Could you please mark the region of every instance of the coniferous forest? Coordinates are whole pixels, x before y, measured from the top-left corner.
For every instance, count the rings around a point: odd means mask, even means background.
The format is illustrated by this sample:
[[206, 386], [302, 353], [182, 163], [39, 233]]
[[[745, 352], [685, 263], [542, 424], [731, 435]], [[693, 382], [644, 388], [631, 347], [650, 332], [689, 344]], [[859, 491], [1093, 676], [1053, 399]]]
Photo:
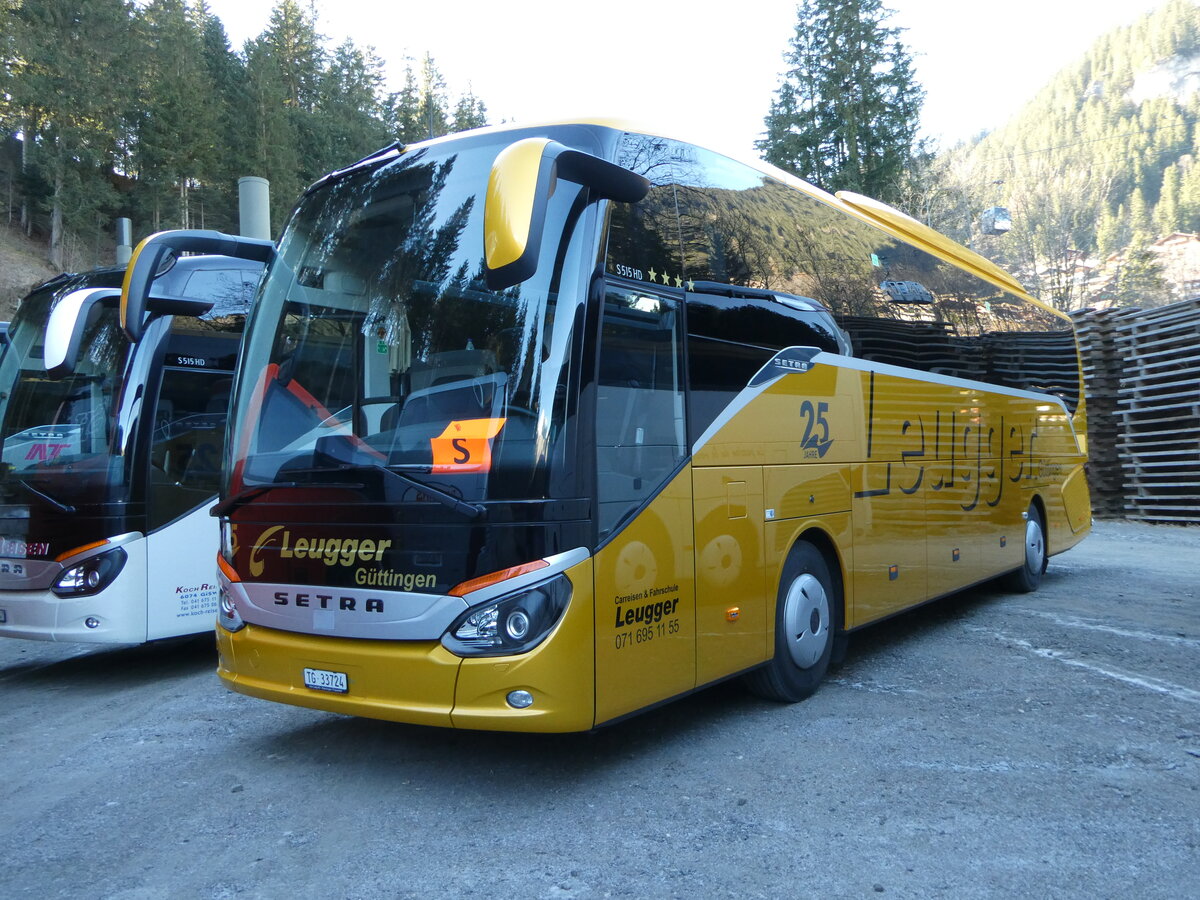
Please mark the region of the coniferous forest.
[[[766, 118], [766, 138], [758, 144], [764, 157], [831, 191], [850, 189], [883, 199], [985, 255], [1015, 274], [1031, 292], [1064, 311], [1090, 305], [1156, 306], [1200, 291], [1200, 158], [1200, 10], [1192, 0], [1170, 0], [1129, 26], [1104, 34], [1080, 60], [1063, 60], [1064, 67], [1012, 120], [957, 147], [936, 151], [916, 140], [922, 97], [902, 32], [888, 25], [890, 13], [880, 0], [803, 0], [785, 60], [790, 67]], [[1001, 79], [1007, 66], [1021, 66], [1021, 51], [983, 50], [980, 62]], [[986, 211], [1008, 210], [1010, 230], [988, 227]], [[838, 48], [859, 47], [849, 60]]]
[[[917, 140], [924, 92], [903, 39], [882, 0], [801, 0], [794, 34], [776, 36], [787, 69], [774, 97], [747, 98], [768, 110], [758, 148], [763, 157], [829, 190], [850, 189], [880, 197], [984, 254], [1014, 273], [1032, 292], [1064, 310], [1089, 305], [1156, 305], [1200, 292], [1200, 25], [1200, 10], [1192, 0], [1167, 0], [1153, 13], [1102, 36], [1082, 59], [1063, 61], [1063, 69], [1010, 121], [954, 148], [932, 148]], [[407, 142], [487, 124], [485, 104], [469, 90], [451, 88], [430, 56], [409, 60], [395, 91], [379, 57], [350, 41], [333, 47], [320, 33], [309, 2], [278, 0], [263, 32], [240, 48], [232, 47], [221, 22], [201, 0], [0, 0], [0, 189], [7, 199], [7, 223], [35, 240], [55, 271], [111, 262], [114, 217], [132, 218], [136, 237], [172, 226], [237, 230], [237, 177], [254, 173], [270, 180], [275, 230], [301, 190], [320, 176], [393, 141]], [[1012, 230], [992, 234], [981, 222], [992, 206], [1009, 210]], [[1021, 65], [1019, 50], [986, 60], [1002, 78], [1004, 65]]]
[[232, 48], [221, 21], [199, 0], [0, 0], [0, 141], [0, 188], [8, 201], [8, 223], [44, 243], [54, 269], [77, 269], [112, 260], [114, 217], [132, 218], [135, 236], [178, 227], [237, 231], [237, 178], [258, 175], [271, 181], [272, 223], [276, 231], [301, 190], [327, 172], [394, 141], [411, 141], [487, 124], [486, 105], [470, 91], [453, 91], [429, 56], [408, 62], [399, 91], [387, 91], [383, 62], [369, 49], [348, 42], [331, 47], [319, 33], [310, 5], [299, 0], [277, 0], [264, 31], [241, 48]]
[[[905, 210], [979, 251], [1017, 275], [1034, 294], [1064, 310], [1093, 305], [1154, 306], [1200, 293], [1200, 259], [1195, 257], [1200, 218], [1200, 10], [1192, 0], [1171, 0], [1131, 25], [1103, 35], [1081, 59], [1064, 61], [1064, 67], [1013, 119], [996, 130], [943, 153], [917, 160], [906, 184]], [[980, 227], [981, 212], [995, 205], [1006, 207], [1012, 215], [1011, 232], [989, 236]], [[1006, 64], [1020, 65], [1020, 53], [1012, 53]]]

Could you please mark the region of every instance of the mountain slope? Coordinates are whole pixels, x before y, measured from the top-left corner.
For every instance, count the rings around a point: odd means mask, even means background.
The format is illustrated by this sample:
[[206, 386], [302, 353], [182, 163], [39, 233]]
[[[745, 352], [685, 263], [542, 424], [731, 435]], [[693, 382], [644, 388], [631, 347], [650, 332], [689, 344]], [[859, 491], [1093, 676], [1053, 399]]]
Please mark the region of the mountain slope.
[[18, 301], [35, 285], [58, 274], [46, 261], [44, 244], [27, 239], [17, 230], [0, 225], [0, 321], [10, 321]]
[[[939, 162], [948, 192], [959, 197], [958, 206], [941, 225], [1019, 275], [1031, 289], [1065, 309], [1103, 296], [1123, 302], [1161, 302], [1171, 298], [1171, 287], [1152, 254], [1154, 242], [1175, 232], [1200, 232], [1200, 166], [1197, 159], [1197, 132], [1200, 114], [1200, 8], [1188, 0], [1171, 0], [1133, 25], [1104, 34], [1083, 58], [1063, 68], [1005, 127], [944, 155]], [[982, 209], [997, 203], [1012, 210], [1013, 229], [1001, 237], [962, 228], [964, 203], [975, 220]]]

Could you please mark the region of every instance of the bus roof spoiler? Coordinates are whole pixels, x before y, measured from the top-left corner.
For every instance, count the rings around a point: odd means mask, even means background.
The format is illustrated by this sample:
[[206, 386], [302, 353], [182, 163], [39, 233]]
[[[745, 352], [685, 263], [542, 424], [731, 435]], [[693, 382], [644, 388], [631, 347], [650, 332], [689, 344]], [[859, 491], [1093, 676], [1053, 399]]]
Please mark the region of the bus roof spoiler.
[[[269, 263], [276, 253], [272, 241], [230, 235], [210, 230], [176, 230], [156, 233], [144, 239], [135, 250], [127, 268], [121, 292], [120, 313], [120, 325], [131, 341], [137, 342], [143, 334], [145, 312], [152, 311], [180, 314], [197, 315], [207, 311], [211, 304], [198, 312], [173, 305], [170, 309], [158, 307], [156, 300], [152, 306], [149, 296], [150, 287], [168, 253], [193, 252], [220, 255]], [[173, 304], [198, 302], [194, 301], [169, 301]]]
[[489, 289], [502, 290], [530, 278], [536, 271], [547, 205], [557, 179], [562, 179], [583, 185], [591, 190], [594, 198], [633, 203], [645, 197], [650, 187], [649, 180], [625, 168], [583, 151], [571, 149], [548, 138], [527, 138], [513, 143], [499, 153], [491, 169], [485, 198], [484, 215], [485, 276]]

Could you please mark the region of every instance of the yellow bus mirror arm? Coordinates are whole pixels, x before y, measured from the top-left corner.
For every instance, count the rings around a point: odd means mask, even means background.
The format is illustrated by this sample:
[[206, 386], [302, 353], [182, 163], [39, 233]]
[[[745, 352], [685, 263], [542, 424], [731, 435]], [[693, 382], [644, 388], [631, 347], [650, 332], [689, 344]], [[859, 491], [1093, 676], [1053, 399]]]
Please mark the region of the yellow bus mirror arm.
[[159, 273], [163, 262], [169, 253], [191, 252], [218, 255], [269, 263], [275, 254], [274, 242], [225, 234], [210, 230], [176, 230], [157, 233], [146, 238], [137, 246], [127, 267], [121, 292], [120, 311], [120, 325], [132, 342], [137, 342], [142, 335], [152, 282]]
[[545, 138], [528, 138], [511, 144], [498, 155], [490, 172], [484, 206], [485, 272], [488, 286], [493, 290], [503, 290], [531, 277], [536, 270], [548, 202], [557, 180], [562, 179], [583, 185], [591, 191], [591, 199], [609, 199], [629, 203], [640, 201], [649, 191], [650, 183], [646, 178], [616, 164]]

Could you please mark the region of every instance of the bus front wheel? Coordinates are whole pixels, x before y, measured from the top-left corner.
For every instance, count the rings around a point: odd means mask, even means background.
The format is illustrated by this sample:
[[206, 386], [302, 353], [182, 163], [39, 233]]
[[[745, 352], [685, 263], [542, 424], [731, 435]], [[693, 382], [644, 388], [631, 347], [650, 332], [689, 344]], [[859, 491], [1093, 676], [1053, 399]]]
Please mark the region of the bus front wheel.
[[765, 698], [790, 703], [804, 699], [816, 690], [828, 669], [841, 623], [842, 603], [840, 592], [822, 553], [812, 544], [800, 541], [792, 550], [784, 567], [777, 596], [774, 655], [770, 662], [746, 675], [746, 682], [751, 691]]

